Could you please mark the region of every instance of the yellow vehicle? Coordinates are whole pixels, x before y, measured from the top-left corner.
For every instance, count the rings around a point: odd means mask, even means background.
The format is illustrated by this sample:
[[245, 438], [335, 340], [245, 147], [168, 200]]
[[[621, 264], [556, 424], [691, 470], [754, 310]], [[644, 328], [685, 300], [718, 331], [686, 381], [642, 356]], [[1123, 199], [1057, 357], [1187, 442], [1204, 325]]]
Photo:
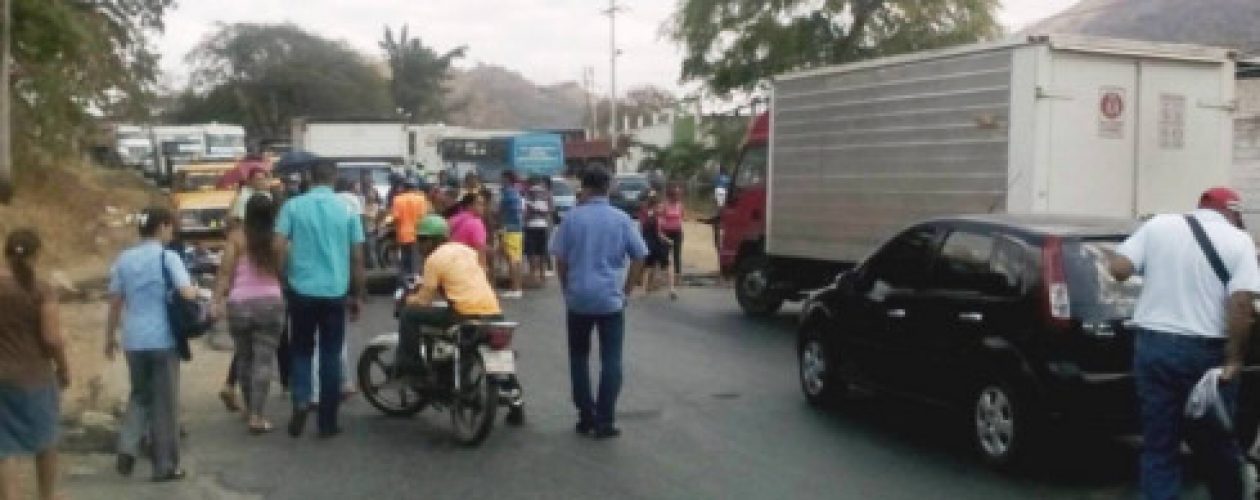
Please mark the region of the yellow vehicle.
[[225, 173], [234, 168], [234, 163], [199, 163], [179, 166], [174, 175], [171, 186], [173, 202], [178, 218], [179, 236], [186, 242], [204, 246], [219, 248], [225, 242], [230, 206], [237, 192], [232, 189], [220, 189], [217, 185]]

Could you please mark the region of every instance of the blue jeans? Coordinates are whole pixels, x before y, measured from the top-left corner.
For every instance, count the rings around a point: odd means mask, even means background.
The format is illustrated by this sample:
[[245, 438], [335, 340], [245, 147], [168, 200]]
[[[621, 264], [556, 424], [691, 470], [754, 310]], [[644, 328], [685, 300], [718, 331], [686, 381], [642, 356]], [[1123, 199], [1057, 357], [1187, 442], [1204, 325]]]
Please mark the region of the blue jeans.
[[292, 398], [295, 411], [304, 410], [312, 400], [313, 388], [313, 376], [312, 367], [317, 334], [319, 349], [319, 399], [317, 425], [319, 431], [331, 431], [337, 428], [337, 414], [340, 401], [342, 366], [341, 354], [345, 339], [346, 325], [346, 312], [344, 300], [310, 297], [294, 293], [289, 306], [291, 317], [291, 347], [293, 360], [291, 378]]
[[[1204, 468], [1213, 500], [1241, 499], [1243, 494], [1242, 457], [1234, 434], [1215, 425], [1190, 423], [1183, 415], [1190, 392], [1207, 370], [1223, 365], [1225, 340], [1201, 338], [1144, 330], [1137, 334], [1134, 361], [1135, 380], [1139, 401], [1143, 443], [1141, 453], [1140, 486], [1145, 500], [1170, 500], [1178, 498], [1181, 492], [1181, 465], [1179, 461], [1180, 444], [1184, 438]], [[1221, 385], [1220, 392], [1231, 413], [1236, 409], [1238, 386], [1236, 381]]]
[[[622, 384], [622, 357], [625, 327], [624, 311], [606, 315], [587, 315], [569, 312], [567, 318], [569, 351], [573, 401], [579, 414], [580, 422], [602, 428], [611, 428], [615, 420], [616, 403]], [[598, 329], [601, 371], [597, 399], [592, 397], [589, 363], [589, 357], [591, 349], [592, 331]]]

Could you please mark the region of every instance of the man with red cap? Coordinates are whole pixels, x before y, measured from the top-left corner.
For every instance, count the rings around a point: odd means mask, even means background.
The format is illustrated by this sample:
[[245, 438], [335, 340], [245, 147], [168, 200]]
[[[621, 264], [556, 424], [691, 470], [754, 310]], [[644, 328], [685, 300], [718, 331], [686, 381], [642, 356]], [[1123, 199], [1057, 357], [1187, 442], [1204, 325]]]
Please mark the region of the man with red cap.
[[1217, 187], [1202, 193], [1198, 209], [1186, 215], [1157, 215], [1144, 224], [1110, 258], [1110, 273], [1121, 282], [1135, 275], [1143, 277], [1143, 287], [1135, 309], [1134, 379], [1138, 395], [1142, 437], [1140, 488], [1146, 500], [1176, 499], [1181, 493], [1179, 450], [1184, 437], [1198, 458], [1202, 460], [1213, 499], [1241, 499], [1243, 494], [1242, 456], [1232, 433], [1188, 422], [1183, 415], [1192, 389], [1211, 369], [1221, 367], [1219, 393], [1230, 419], [1234, 411], [1246, 343], [1254, 310], [1253, 297], [1260, 292], [1260, 278], [1255, 243], [1241, 228], [1241, 198], [1232, 189]]

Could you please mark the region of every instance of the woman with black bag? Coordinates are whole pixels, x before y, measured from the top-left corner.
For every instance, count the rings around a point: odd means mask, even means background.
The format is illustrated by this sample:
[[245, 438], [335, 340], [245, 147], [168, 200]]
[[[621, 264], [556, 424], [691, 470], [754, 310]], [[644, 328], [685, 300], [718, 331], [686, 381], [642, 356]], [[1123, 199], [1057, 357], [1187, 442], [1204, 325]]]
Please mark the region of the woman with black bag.
[[[164, 247], [174, 238], [174, 219], [171, 210], [158, 207], [146, 209], [139, 216], [141, 242], [122, 253], [112, 267], [109, 289], [110, 303], [106, 335], [105, 356], [112, 361], [121, 345], [128, 365], [131, 387], [129, 402], [119, 437], [117, 467], [119, 474], [130, 476], [140, 449], [140, 440], [147, 435], [152, 443], [153, 480], [158, 481], [182, 480], [185, 474], [179, 463], [179, 361], [189, 356], [185, 331], [190, 325], [182, 324], [187, 317], [177, 310], [197, 298], [198, 292], [179, 256]], [[124, 328], [121, 342], [116, 333], [120, 325]]]

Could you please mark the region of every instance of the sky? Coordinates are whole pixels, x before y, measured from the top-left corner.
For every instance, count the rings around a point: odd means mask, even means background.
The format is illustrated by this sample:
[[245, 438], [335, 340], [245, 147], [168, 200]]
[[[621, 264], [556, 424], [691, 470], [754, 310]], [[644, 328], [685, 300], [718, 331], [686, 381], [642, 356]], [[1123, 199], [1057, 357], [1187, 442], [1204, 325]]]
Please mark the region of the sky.
[[[167, 87], [181, 87], [186, 81], [185, 55], [220, 23], [252, 22], [269, 23], [292, 22], [324, 37], [343, 40], [363, 53], [376, 56], [385, 25], [410, 25], [410, 33], [421, 38], [426, 45], [442, 51], [466, 44], [469, 53], [461, 67], [482, 63], [503, 66], [541, 84], [581, 80], [584, 66], [594, 68], [596, 92], [607, 92], [609, 80], [609, 19], [601, 13], [609, 5], [603, 0], [178, 0], [178, 6], [166, 16], [166, 29], [158, 43]], [[618, 60], [618, 89], [622, 89], [648, 84], [679, 92], [685, 88], [677, 82], [682, 52], [661, 33], [678, 0], [621, 0], [625, 10], [617, 18], [618, 45], [623, 53]], [[1067, 8], [1079, 0], [1005, 0], [1000, 20], [1012, 31]]]

